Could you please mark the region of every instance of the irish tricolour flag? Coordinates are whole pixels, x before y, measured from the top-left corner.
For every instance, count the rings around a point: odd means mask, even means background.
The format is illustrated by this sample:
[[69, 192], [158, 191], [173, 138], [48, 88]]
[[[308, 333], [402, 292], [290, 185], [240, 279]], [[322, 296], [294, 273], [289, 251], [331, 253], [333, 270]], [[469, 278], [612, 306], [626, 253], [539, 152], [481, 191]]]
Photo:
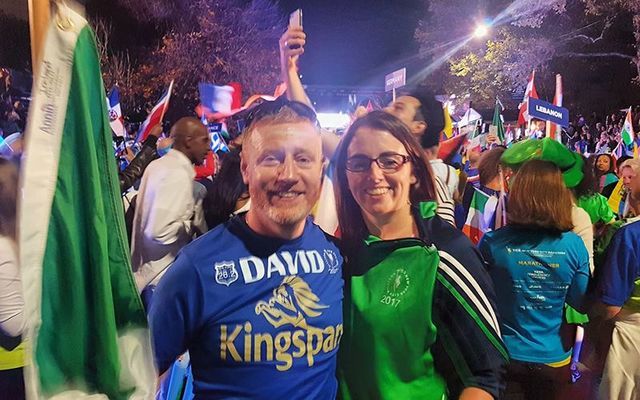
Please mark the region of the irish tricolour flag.
[[28, 398], [33, 399], [145, 399], [152, 398], [156, 379], [145, 315], [132, 278], [116, 165], [111, 147], [111, 133], [94, 35], [85, 18], [64, 6], [64, 15], [52, 15], [42, 58], [35, 83], [26, 134], [26, 144], [21, 178], [22, 194], [19, 216], [19, 240], [25, 302], [27, 354], [28, 358], [25, 374]]
[[474, 193], [470, 204], [470, 208], [468, 214], [465, 224], [463, 228], [463, 233], [476, 245], [478, 244], [485, 233], [501, 226], [504, 224], [503, 218], [504, 214], [504, 201], [499, 201], [498, 197], [489, 195], [478, 189], [474, 189]]

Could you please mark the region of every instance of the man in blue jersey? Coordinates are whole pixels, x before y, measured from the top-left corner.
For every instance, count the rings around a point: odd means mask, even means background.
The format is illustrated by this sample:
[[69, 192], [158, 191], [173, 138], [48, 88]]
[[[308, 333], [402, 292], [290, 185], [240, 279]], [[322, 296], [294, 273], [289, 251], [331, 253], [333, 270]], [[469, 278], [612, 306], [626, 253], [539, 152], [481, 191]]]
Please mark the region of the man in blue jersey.
[[241, 170], [251, 198], [251, 210], [235, 217], [185, 247], [158, 286], [150, 311], [150, 321], [158, 369], [163, 374], [178, 356], [188, 350], [190, 354], [194, 383], [194, 395], [199, 399], [237, 398], [284, 399], [328, 399], [336, 396], [335, 368], [337, 351], [343, 331], [341, 306], [343, 297], [342, 258], [337, 247], [308, 217], [319, 196], [324, 163], [319, 132], [313, 111], [302, 103], [277, 101], [258, 106], [248, 117], [241, 157]]

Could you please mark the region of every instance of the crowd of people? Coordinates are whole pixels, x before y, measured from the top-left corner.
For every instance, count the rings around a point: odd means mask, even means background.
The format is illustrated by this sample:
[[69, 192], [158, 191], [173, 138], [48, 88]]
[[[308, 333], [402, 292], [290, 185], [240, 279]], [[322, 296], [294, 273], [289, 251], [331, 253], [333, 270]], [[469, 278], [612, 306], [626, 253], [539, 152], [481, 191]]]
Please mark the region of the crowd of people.
[[[640, 397], [640, 160], [614, 153], [622, 126], [617, 113], [590, 126], [581, 118], [569, 128], [566, 146], [550, 138], [522, 140], [507, 147], [490, 135], [483, 146], [466, 145], [458, 163], [440, 149], [444, 118], [442, 105], [419, 87], [405, 92], [383, 109], [361, 113], [341, 137], [321, 130], [296, 68], [307, 38], [301, 28], [291, 27], [280, 39], [280, 62], [287, 93], [273, 102], [265, 102], [224, 119], [243, 121], [244, 130], [229, 143], [230, 151], [213, 161], [210, 134], [199, 118], [187, 115], [173, 124], [166, 138], [160, 125], [153, 128], [137, 154], [119, 172], [130, 236], [133, 276], [146, 308], [160, 381], [157, 398], [350, 399], [562, 399], [566, 398], [635, 399]], [[4, 339], [0, 345], [0, 381], [20, 399], [21, 363], [10, 363], [21, 348], [22, 303], [15, 245], [15, 207], [17, 196], [17, 167], [0, 160], [0, 330]], [[326, 221], [335, 218], [338, 229]]]
[[[604, 117], [594, 114], [589, 118], [579, 115], [572, 121], [564, 133], [563, 137], [563, 141], [569, 148], [582, 154], [590, 155], [597, 154], [610, 154], [623, 149], [617, 149], [622, 140], [621, 135], [627, 110], [620, 110]], [[632, 109], [632, 115], [635, 117], [632, 123], [635, 128], [640, 127], [640, 107], [637, 106]], [[620, 154], [625, 155], [626, 149]]]

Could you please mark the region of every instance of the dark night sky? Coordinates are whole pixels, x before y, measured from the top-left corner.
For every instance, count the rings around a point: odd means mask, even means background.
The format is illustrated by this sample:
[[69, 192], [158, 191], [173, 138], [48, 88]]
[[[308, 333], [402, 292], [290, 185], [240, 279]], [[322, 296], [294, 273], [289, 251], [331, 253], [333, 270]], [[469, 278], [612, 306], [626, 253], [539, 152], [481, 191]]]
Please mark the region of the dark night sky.
[[280, 4], [284, 12], [288, 13], [299, 7], [303, 9], [303, 25], [308, 36], [304, 55], [301, 61], [301, 70], [304, 82], [308, 84], [324, 84], [382, 86], [384, 75], [404, 65], [401, 59], [416, 54], [417, 48], [413, 35], [419, 19], [423, 14], [423, 1], [415, 0], [282, 0]]
[[[297, 8], [303, 8], [303, 22], [308, 38], [305, 54], [301, 61], [301, 73], [306, 84], [320, 84], [382, 86], [384, 75], [404, 66], [403, 58], [416, 54], [417, 48], [413, 35], [419, 19], [424, 13], [423, 6], [425, 0], [279, 0], [283, 14], [287, 15]], [[0, 0], [6, 12], [27, 19], [27, 0]], [[91, 0], [90, 5], [98, 7], [96, 0]], [[103, 7], [101, 0], [97, 2]]]

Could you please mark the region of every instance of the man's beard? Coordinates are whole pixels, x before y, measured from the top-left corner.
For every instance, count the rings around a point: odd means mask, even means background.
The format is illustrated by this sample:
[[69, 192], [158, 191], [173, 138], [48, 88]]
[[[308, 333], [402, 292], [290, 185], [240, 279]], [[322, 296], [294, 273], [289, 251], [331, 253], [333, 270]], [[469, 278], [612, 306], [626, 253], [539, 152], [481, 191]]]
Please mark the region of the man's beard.
[[273, 221], [281, 225], [288, 226], [292, 226], [304, 220], [310, 213], [313, 206], [309, 204], [305, 198], [302, 203], [294, 208], [289, 208], [275, 207], [270, 204], [266, 203], [266, 216]]

